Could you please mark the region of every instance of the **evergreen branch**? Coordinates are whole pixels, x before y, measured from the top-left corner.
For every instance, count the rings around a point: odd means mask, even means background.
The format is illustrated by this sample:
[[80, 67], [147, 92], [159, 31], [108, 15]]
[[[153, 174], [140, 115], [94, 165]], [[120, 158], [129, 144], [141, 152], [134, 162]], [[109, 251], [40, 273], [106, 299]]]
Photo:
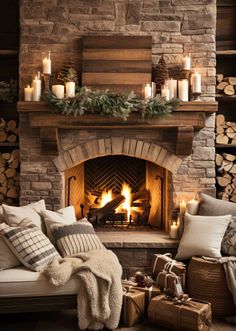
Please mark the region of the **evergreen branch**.
[[0, 81], [0, 101], [9, 103], [13, 103], [16, 99], [18, 96], [18, 82], [15, 80], [11, 79], [9, 83], [4, 81]]

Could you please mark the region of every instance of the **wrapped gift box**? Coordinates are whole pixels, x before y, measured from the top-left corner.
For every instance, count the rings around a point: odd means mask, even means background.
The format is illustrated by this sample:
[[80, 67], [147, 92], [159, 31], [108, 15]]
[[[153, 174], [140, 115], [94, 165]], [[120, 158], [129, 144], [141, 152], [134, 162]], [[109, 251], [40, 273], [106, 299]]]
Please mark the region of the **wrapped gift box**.
[[164, 270], [170, 273], [173, 273], [177, 275], [184, 291], [185, 288], [186, 268], [186, 266], [181, 262], [176, 261], [172, 259], [170, 254], [163, 255], [159, 254], [154, 254], [152, 264], [152, 272], [154, 276], [155, 281], [158, 275], [158, 274]]
[[145, 307], [145, 293], [135, 289], [130, 289], [126, 292], [124, 292], [123, 298], [123, 302], [121, 318], [121, 323], [128, 327], [130, 327], [142, 321], [144, 317]]
[[195, 300], [190, 300], [183, 304], [176, 304], [175, 302], [168, 299], [163, 295], [159, 295], [152, 299], [148, 309], [148, 316], [150, 321], [156, 324], [173, 330], [186, 331], [209, 331], [211, 327], [211, 303]]
[[[182, 286], [183, 278], [180, 277], [174, 274], [170, 274], [165, 272], [160, 272], [157, 277], [156, 280], [156, 286], [157, 286], [164, 292], [169, 294], [167, 295], [176, 296], [177, 296], [183, 293], [183, 288]], [[177, 285], [179, 282], [182, 288], [177, 288]], [[176, 291], [180, 291], [179, 293]]]

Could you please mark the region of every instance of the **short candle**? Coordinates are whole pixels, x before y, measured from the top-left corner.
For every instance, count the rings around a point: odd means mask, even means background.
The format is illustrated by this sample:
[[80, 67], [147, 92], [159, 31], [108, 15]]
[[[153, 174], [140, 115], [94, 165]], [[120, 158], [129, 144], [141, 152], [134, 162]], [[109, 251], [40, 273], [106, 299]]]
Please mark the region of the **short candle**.
[[179, 228], [177, 223], [175, 222], [174, 221], [170, 228], [169, 237], [172, 239], [177, 239], [178, 237], [178, 230]]
[[32, 101], [33, 93], [33, 88], [28, 85], [24, 90], [24, 101]]
[[152, 95], [152, 89], [150, 84], [146, 84], [144, 90], [144, 95], [145, 99], [147, 99], [151, 97]]
[[182, 66], [183, 70], [191, 70], [191, 58], [189, 54], [188, 55], [184, 55], [182, 58]]
[[200, 74], [196, 72], [192, 75], [192, 92], [195, 93], [201, 93], [201, 74]]
[[48, 57], [45, 57], [43, 60], [43, 74], [46, 74], [51, 75], [51, 63], [50, 50], [48, 53]]

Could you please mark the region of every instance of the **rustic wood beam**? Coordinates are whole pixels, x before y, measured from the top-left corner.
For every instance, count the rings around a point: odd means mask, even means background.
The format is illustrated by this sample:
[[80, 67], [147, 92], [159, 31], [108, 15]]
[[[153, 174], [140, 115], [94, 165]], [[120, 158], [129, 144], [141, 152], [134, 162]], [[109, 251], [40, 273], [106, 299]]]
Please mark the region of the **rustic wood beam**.
[[187, 155], [191, 154], [192, 150], [192, 146], [194, 134], [194, 130], [193, 126], [179, 126], [177, 129], [176, 151], [176, 154], [179, 155]]
[[58, 132], [57, 128], [47, 127], [41, 127], [40, 130], [41, 148], [43, 153], [46, 154], [54, 155], [58, 155], [59, 151], [59, 147]]

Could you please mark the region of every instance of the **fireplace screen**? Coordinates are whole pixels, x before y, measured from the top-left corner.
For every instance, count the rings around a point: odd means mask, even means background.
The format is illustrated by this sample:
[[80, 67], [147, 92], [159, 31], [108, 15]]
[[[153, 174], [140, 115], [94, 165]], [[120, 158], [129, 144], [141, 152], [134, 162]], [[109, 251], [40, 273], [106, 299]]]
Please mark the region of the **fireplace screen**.
[[165, 213], [166, 170], [154, 164], [141, 159], [127, 156], [116, 155], [114, 156], [98, 157], [87, 161], [69, 170], [66, 179], [72, 178], [75, 180], [70, 182], [68, 193], [70, 202], [74, 204], [77, 210], [80, 208], [80, 216], [86, 216], [94, 225], [109, 226], [131, 226], [148, 225], [162, 227], [164, 223]]

